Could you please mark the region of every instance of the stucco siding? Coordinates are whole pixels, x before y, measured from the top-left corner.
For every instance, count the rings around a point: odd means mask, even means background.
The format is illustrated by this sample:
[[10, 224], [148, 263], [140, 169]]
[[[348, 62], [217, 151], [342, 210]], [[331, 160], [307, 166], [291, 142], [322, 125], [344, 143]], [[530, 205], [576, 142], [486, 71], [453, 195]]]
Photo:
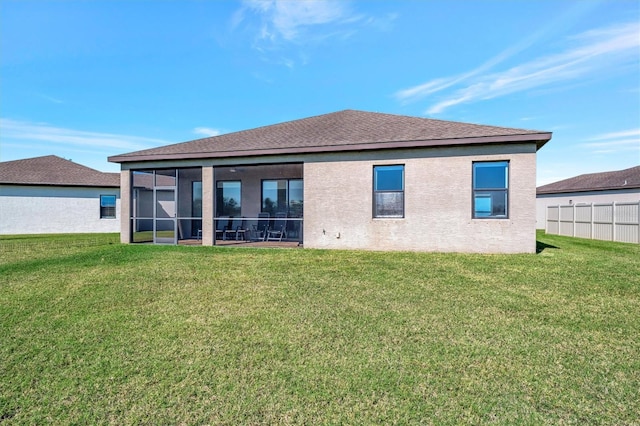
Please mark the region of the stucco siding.
[[[0, 234], [8, 235], [13, 234], [72, 233], [103, 233], [120, 232], [120, 190], [116, 188], [58, 187], [10, 185], [1, 185], [0, 190]], [[100, 195], [116, 195], [116, 219], [100, 219]]]
[[583, 204], [581, 203], [591, 204], [619, 202], [636, 202], [640, 201], [640, 188], [631, 189], [599, 191], [553, 194], [543, 194], [537, 195], [536, 206], [536, 229], [545, 229], [546, 215], [548, 206], [575, 204]]
[[[305, 162], [304, 173], [305, 209], [304, 232], [304, 247], [353, 249], [476, 252], [508, 253], [535, 252], [535, 144], [432, 149], [339, 155], [329, 155]], [[472, 219], [472, 162], [477, 161], [493, 161], [506, 160], [510, 161], [509, 219]], [[381, 219], [372, 217], [373, 166], [385, 164], [403, 164], [405, 168], [405, 218]]]

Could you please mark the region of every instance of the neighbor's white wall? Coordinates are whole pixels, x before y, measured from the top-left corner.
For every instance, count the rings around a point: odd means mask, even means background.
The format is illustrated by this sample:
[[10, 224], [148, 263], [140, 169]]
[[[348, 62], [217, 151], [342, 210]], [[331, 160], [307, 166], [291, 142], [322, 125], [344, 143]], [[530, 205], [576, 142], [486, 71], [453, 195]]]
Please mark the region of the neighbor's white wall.
[[636, 202], [640, 201], [640, 187], [633, 189], [614, 190], [604, 191], [597, 191], [557, 194], [541, 194], [537, 196], [536, 205], [536, 229], [545, 229], [546, 215], [547, 206], [578, 204], [584, 203], [589, 204], [620, 202]]
[[[308, 248], [323, 248], [507, 253], [535, 252], [536, 157], [534, 144], [452, 148], [318, 156], [304, 164], [304, 245]], [[477, 161], [495, 161], [510, 160], [509, 219], [472, 219], [472, 162]], [[372, 219], [372, 193], [373, 165], [405, 164], [405, 219]]]
[[[33, 234], [56, 233], [101, 233], [120, 232], [120, 190], [116, 188], [58, 187], [36, 186], [0, 185], [0, 234]], [[100, 195], [116, 195], [116, 219], [100, 219]]]

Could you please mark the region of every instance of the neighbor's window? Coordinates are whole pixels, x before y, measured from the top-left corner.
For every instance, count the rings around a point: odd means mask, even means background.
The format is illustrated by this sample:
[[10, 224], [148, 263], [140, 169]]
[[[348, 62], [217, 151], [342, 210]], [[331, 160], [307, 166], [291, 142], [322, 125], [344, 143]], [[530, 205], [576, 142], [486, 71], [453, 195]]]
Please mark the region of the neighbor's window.
[[100, 195], [100, 219], [116, 219], [116, 195]]
[[373, 211], [373, 218], [404, 218], [404, 165], [392, 165], [390, 166], [374, 166]]
[[508, 205], [509, 161], [497, 161], [495, 162], [473, 162], [473, 218], [508, 218]]

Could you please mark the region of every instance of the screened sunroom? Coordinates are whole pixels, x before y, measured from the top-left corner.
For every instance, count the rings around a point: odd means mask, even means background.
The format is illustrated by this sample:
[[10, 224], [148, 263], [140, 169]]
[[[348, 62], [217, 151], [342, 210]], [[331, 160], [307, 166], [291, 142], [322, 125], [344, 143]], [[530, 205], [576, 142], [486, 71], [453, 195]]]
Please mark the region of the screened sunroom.
[[203, 185], [203, 167], [143, 169], [131, 169], [130, 174], [130, 241], [138, 243], [177, 244], [197, 244], [205, 240], [217, 244], [232, 244], [288, 242], [302, 243], [303, 203], [303, 164], [285, 164], [228, 166], [208, 168], [214, 173], [205, 173], [206, 178]]

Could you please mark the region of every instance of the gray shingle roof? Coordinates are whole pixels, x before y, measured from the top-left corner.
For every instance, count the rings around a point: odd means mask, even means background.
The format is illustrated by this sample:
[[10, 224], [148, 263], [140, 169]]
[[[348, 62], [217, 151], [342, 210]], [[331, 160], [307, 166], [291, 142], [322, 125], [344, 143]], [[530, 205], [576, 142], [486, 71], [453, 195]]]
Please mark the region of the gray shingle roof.
[[336, 112], [257, 128], [114, 156], [108, 159], [113, 162], [124, 162], [189, 158], [211, 158], [320, 152], [437, 146], [483, 143], [536, 142], [539, 148], [551, 138], [551, 133], [547, 132], [481, 125], [352, 110]]
[[96, 170], [53, 155], [39, 157], [10, 161], [0, 163], [0, 184], [29, 185], [83, 186], [100, 187], [120, 187], [120, 177], [118, 173], [105, 173]]
[[602, 190], [625, 189], [640, 188], [640, 166], [617, 171], [603, 172], [599, 173], [585, 174], [556, 182], [541, 186], [537, 188], [537, 194], [549, 194], [575, 192], [595, 191]]

